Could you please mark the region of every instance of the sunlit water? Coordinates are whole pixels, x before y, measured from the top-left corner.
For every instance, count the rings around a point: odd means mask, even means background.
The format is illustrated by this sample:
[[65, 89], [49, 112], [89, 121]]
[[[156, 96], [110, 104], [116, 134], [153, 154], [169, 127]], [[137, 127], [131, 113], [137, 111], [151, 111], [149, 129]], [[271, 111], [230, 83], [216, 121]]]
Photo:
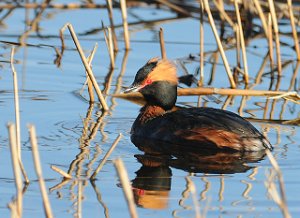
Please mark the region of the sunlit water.
[[[123, 192], [112, 161], [119, 157], [124, 161], [130, 180], [134, 182], [137, 172], [142, 166], [133, 155], [142, 153], [130, 141], [130, 128], [139, 110], [140, 106], [128, 101], [107, 96], [107, 101], [111, 109], [104, 117], [97, 104], [92, 106], [82, 97], [87, 97], [86, 89], [82, 95], [78, 94], [85, 80], [85, 73], [78, 54], [67, 32], [66, 48], [60, 69], [53, 63], [55, 56], [54, 47], [60, 47], [59, 30], [66, 22], [71, 22], [78, 34], [100, 27], [101, 20], [108, 24], [107, 10], [85, 10], [63, 11], [47, 10], [40, 24], [42, 36], [50, 36], [50, 38], [38, 38], [34, 32], [25, 40], [33, 46], [16, 47], [15, 66], [18, 74], [20, 97], [22, 148], [22, 159], [30, 180], [30, 184], [25, 191], [23, 202], [23, 217], [40, 217], [44, 214], [39, 187], [34, 169], [28, 133], [26, 126], [29, 122], [36, 126], [43, 173], [49, 193], [50, 201], [55, 217], [76, 217], [77, 209], [78, 181], [82, 181], [83, 188], [82, 217], [130, 217]], [[149, 194], [146, 190], [136, 190], [139, 207], [137, 211], [140, 217], [195, 217], [193, 197], [197, 200], [201, 213], [206, 213], [206, 217], [282, 217], [280, 210], [269, 194], [265, 185], [271, 165], [267, 157], [260, 161], [248, 164], [250, 169], [236, 174], [207, 174], [199, 172], [194, 174], [172, 167], [165, 167], [157, 172], [154, 177], [148, 177], [149, 182], [163, 184], [163, 189]], [[131, 27], [131, 50], [125, 55], [121, 29], [117, 29], [120, 50], [116, 58], [116, 68], [112, 73], [111, 86], [107, 94], [112, 94], [120, 91], [120, 87], [127, 86], [131, 83], [137, 70], [151, 57], [160, 56], [159, 44], [157, 40], [159, 27], [164, 27], [167, 54], [169, 58], [184, 64], [190, 73], [194, 73], [199, 65], [198, 62], [183, 62], [184, 58], [199, 52], [199, 25], [199, 21], [191, 19], [182, 19], [175, 22], [164, 23], [147, 29], [141, 25]], [[9, 63], [10, 53], [10, 46], [3, 42], [0, 45], [0, 181], [0, 217], [10, 217], [10, 211], [7, 206], [16, 194], [8, 142], [7, 122], [14, 122], [14, 106], [12, 74]], [[299, 172], [300, 142], [299, 127], [291, 125], [280, 125], [273, 122], [252, 122], [259, 130], [264, 131], [275, 148], [273, 154], [282, 169], [289, 211], [295, 218], [300, 211], [299, 206], [300, 200], [298, 192], [300, 181]], [[228, 110], [239, 112], [246, 117], [289, 120], [297, 118], [300, 111], [298, 105], [280, 100], [275, 103], [272, 113], [272, 99], [265, 117], [260, 107], [267, 101], [265, 97], [247, 97], [245, 107], [240, 109], [241, 97], [237, 97], [227, 106]], [[87, 55], [97, 41], [99, 47], [93, 62], [93, 69], [102, 88], [109, 71], [109, 59], [102, 32], [78, 37]], [[16, 9], [0, 28], [1, 32], [0, 41], [18, 42], [18, 37], [24, 30], [25, 9]], [[262, 39], [249, 42], [248, 53], [249, 71], [253, 80], [267, 52], [266, 42]], [[85, 179], [91, 175], [119, 133], [124, 135], [93, 184]], [[172, 17], [172, 13], [149, 9], [134, 9], [130, 11], [146, 19], [154, 19]], [[225, 71], [220, 57], [216, 77], [212, 84], [216, 87], [230, 87]], [[286, 67], [280, 89], [288, 90], [295, 66], [294, 62]], [[224, 104], [226, 97], [215, 98], [203, 96], [200, 104], [221, 108]], [[70, 173], [76, 178], [61, 186], [62, 177], [51, 169], [49, 165], [55, 165]], [[207, 51], [216, 49], [215, 42], [209, 26], [205, 24], [205, 47]], [[197, 106], [198, 97], [179, 97], [178, 103]], [[283, 46], [282, 51], [286, 60], [293, 59], [294, 50]], [[267, 75], [256, 89], [267, 89], [269, 84], [269, 76]], [[189, 179], [195, 184], [196, 192], [193, 196], [187, 189]], [[211, 65], [208, 61], [205, 65], [205, 82], [209, 80]], [[230, 63], [235, 63], [235, 50], [226, 52]], [[116, 23], [121, 24], [121, 16], [119, 10], [114, 10]], [[135, 17], [129, 16], [129, 21], [136, 21]], [[299, 75], [295, 85], [299, 87]], [[269, 73], [269, 65], [264, 71]], [[183, 69], [179, 67], [179, 72], [183, 74]], [[92, 128], [96, 132], [90, 136]], [[47, 18], [46, 14], [51, 15], [51, 19]], [[84, 140], [89, 146], [84, 147]], [[34, 13], [30, 12], [31, 20]]]

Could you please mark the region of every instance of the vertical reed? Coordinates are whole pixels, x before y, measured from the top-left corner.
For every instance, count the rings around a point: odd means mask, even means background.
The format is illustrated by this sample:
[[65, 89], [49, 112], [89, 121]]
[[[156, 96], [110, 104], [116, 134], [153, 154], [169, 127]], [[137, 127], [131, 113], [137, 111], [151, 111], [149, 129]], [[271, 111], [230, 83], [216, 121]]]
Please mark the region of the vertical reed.
[[79, 53], [82, 61], [87, 72], [93, 84], [95, 90], [97, 94], [99, 100], [102, 106], [105, 111], [109, 110], [109, 109], [104, 98], [100, 89], [95, 78], [91, 68], [86, 59], [82, 49], [75, 32], [73, 26], [69, 23], [65, 24], [68, 28]]
[[18, 82], [17, 73], [14, 67], [14, 53], [15, 49], [13, 45], [11, 49], [10, 63], [12, 71], [13, 77], [14, 96], [15, 108], [15, 113], [16, 131], [16, 139], [18, 155], [20, 160], [21, 160], [21, 143], [20, 124], [20, 114], [19, 99], [18, 86]]
[[298, 34], [296, 29], [294, 15], [292, 5], [292, 0], [287, 0], [288, 7], [290, 19], [292, 29], [293, 37], [295, 45], [295, 48], [297, 56], [297, 60], [300, 60], [300, 51], [299, 47]]
[[19, 97], [18, 88], [18, 84], [17, 73], [14, 67], [14, 63], [13, 65], [14, 59], [14, 45], [11, 50], [10, 64], [11, 66], [13, 77], [14, 95], [15, 109], [15, 113], [16, 127], [15, 125], [16, 131], [16, 143], [17, 147], [16, 147], [18, 154], [18, 160], [20, 167], [22, 173], [25, 180], [25, 183], [29, 183], [29, 179], [28, 178], [25, 170], [22, 163], [21, 152], [21, 144], [20, 117]]
[[262, 26], [264, 30], [266, 37], [268, 38], [269, 35], [267, 34], [269, 34], [268, 27], [265, 17], [264, 13], [260, 4], [259, 0], [253, 0], [255, 7], [260, 18], [262, 23]]
[[231, 86], [231, 88], [236, 88], [236, 85], [233, 78], [231, 70], [226, 57], [221, 41], [218, 35], [218, 34], [213, 17], [211, 13], [210, 8], [208, 1], [209, 0], [203, 0], [204, 2], [204, 7], [206, 12], [208, 16], [209, 22], [215, 37], [218, 47], [219, 50], [225, 67], [227, 73]]
[[166, 51], [165, 46], [164, 37], [164, 33], [163, 28], [160, 28], [159, 33], [160, 47], [161, 51], [161, 55], [162, 59], [167, 59]]
[[16, 201], [17, 217], [22, 217], [22, 182], [19, 160], [19, 155], [16, 138], [16, 130], [15, 125], [10, 123], [11, 124], [8, 124], [9, 137], [11, 154], [11, 158], [12, 162], [15, 181], [16, 191]]
[[237, 67], [241, 68], [241, 63], [240, 56], [241, 58], [240, 52], [241, 48], [240, 50], [241, 45], [240, 40], [240, 36], [239, 25], [237, 24], [235, 25], [236, 41], [236, 57]]
[[237, 31], [238, 31], [240, 37], [240, 41], [242, 50], [243, 59], [244, 73], [245, 83], [247, 84], [249, 83], [248, 68], [247, 58], [246, 53], [246, 49], [244, 37], [242, 25], [241, 20], [239, 9], [238, 3], [237, 0], [234, 0], [234, 4], [236, 12], [237, 19], [238, 25], [239, 27]]
[[273, 33], [272, 24], [272, 20], [270, 12], [268, 15], [268, 40], [269, 50], [270, 64], [271, 72], [273, 71], [274, 63], [274, 55], [273, 40], [273, 36], [272, 31]]
[[111, 64], [111, 68], [114, 69], [115, 67], [115, 59], [114, 55], [113, 40], [112, 35], [111, 28], [106, 28], [107, 30], [107, 34], [106, 31], [103, 24], [102, 23], [103, 29], [105, 40], [109, 54]]
[[126, 169], [122, 160], [118, 158], [118, 159], [115, 160], [114, 163], [116, 169], [121, 183], [124, 194], [129, 208], [131, 218], [136, 218], [138, 217], [135, 204], [134, 201], [134, 197], [132, 192], [132, 188], [130, 183]]
[[124, 0], [120, 0], [120, 3], [122, 15], [123, 24], [124, 32], [125, 48], [127, 50], [131, 49], [130, 48], [130, 37], [128, 28], [127, 15], [127, 10], [126, 1]]
[[282, 72], [281, 55], [280, 49], [279, 32], [277, 19], [276, 14], [274, 3], [274, 1], [272, 0], [268, 0], [270, 10], [272, 21], [273, 28], [275, 37], [276, 48], [277, 64], [278, 71], [278, 75], [281, 76]]
[[[93, 89], [93, 85], [91, 80], [89, 76], [88, 75], [87, 71], [86, 70], [87, 83], [88, 87], [88, 91], [90, 99], [90, 102], [94, 102], [95, 100]], [[98, 44], [96, 43], [89, 57], [88, 58], [88, 63], [90, 67], [91, 65], [92, 61], [94, 57], [96, 51], [98, 47]]]
[[204, 9], [203, 0], [200, 0], [200, 29], [199, 27], [200, 33], [199, 32], [200, 36], [200, 78], [198, 84], [198, 86], [201, 86], [203, 84], [204, 80], [204, 34], [203, 19]]
[[43, 178], [41, 165], [40, 158], [39, 154], [37, 141], [35, 128], [33, 125], [29, 125], [28, 127], [30, 136], [30, 139], [32, 147], [32, 152], [35, 168], [35, 169], [38, 179], [40, 187], [41, 195], [42, 195], [43, 203], [45, 214], [47, 218], [52, 218], [53, 216], [50, 203], [47, 192], [46, 186]]
[[118, 50], [118, 46], [117, 39], [115, 31], [114, 23], [113, 18], [113, 13], [112, 0], [106, 0], [107, 8], [110, 22], [110, 26], [112, 33], [113, 43], [114, 51], [117, 52]]

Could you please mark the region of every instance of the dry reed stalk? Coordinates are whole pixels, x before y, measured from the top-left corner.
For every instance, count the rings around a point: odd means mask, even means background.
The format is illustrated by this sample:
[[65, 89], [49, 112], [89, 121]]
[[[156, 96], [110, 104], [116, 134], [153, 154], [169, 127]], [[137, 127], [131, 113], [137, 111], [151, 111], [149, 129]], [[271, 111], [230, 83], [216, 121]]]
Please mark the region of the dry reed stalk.
[[16, 193], [16, 199], [17, 217], [22, 217], [22, 182], [19, 160], [18, 151], [16, 137], [16, 130], [15, 125], [10, 123], [9, 125], [8, 123], [9, 138], [11, 154], [11, 158], [12, 162], [14, 175], [15, 179]]
[[287, 0], [288, 7], [290, 19], [292, 29], [293, 37], [295, 45], [295, 48], [297, 56], [297, 60], [300, 60], [300, 51], [299, 47], [298, 34], [296, 29], [294, 15], [292, 5], [292, 0]]
[[[82, 94], [82, 92], [83, 92], [86, 85], [88, 86], [88, 91], [90, 99], [90, 103], [96, 102], [95, 101], [94, 94], [93, 89], [94, 91], [92, 81], [90, 79], [87, 72], [86, 73], [86, 81], [85, 81], [83, 86], [79, 93]], [[95, 43], [95, 45], [91, 53], [88, 57], [87, 60], [89, 65], [91, 66], [91, 64], [95, 54], [98, 47], [98, 43]]]
[[46, 186], [43, 178], [41, 165], [40, 158], [39, 154], [37, 141], [35, 127], [32, 125], [28, 125], [29, 132], [30, 136], [30, 139], [32, 147], [32, 152], [35, 168], [36, 173], [39, 181], [40, 189], [43, 201], [43, 203], [45, 214], [47, 218], [52, 218], [53, 216], [50, 203], [47, 192]]
[[[218, 88], [202, 87], [199, 87], [195, 88], [186, 88], [178, 89], [178, 95], [181, 96], [205, 95], [211, 95], [215, 94], [222, 95], [243, 96], [273, 96], [285, 94], [287, 92], [281, 91], [264, 90], [234, 89]], [[135, 92], [137, 93], [119, 94], [115, 94], [111, 96], [115, 97], [124, 98], [126, 99], [135, 98], [139, 99], [143, 97], [141, 93]], [[295, 99], [299, 99], [300, 95], [295, 92], [291, 93], [290, 92], [290, 97], [294, 97]]]
[[72, 176], [66, 172], [59, 168], [53, 165], [51, 165], [51, 169], [62, 175], [65, 179], [72, 179]]
[[102, 168], [106, 162], [108, 158], [111, 154], [122, 137], [122, 134], [120, 133], [113, 143], [109, 150], [107, 152], [102, 160], [90, 178], [92, 180], [94, 180], [97, 175]]
[[275, 37], [276, 50], [277, 60], [277, 64], [278, 72], [279, 76], [280, 76], [282, 72], [281, 59], [280, 45], [279, 34], [278, 24], [276, 14], [274, 3], [274, 1], [272, 0], [268, 0], [268, 2], [272, 19], [272, 23]]
[[[203, 0], [200, 0], [200, 29], [199, 27], [200, 33], [200, 78], [198, 82], [198, 86], [201, 86], [203, 84], [204, 80], [204, 32], [203, 21], [204, 9]], [[200, 103], [200, 99], [199, 98], [198, 104]]]
[[248, 68], [247, 58], [246, 53], [246, 49], [244, 37], [242, 25], [241, 20], [240, 11], [239, 13], [239, 8], [237, 0], [234, 0], [234, 4], [236, 12], [237, 19], [238, 25], [239, 27], [237, 31], [239, 32], [241, 46], [243, 58], [244, 73], [245, 83], [247, 84], [249, 83]]
[[191, 193], [192, 199], [194, 205], [195, 211], [195, 217], [197, 218], [201, 218], [200, 209], [197, 198], [197, 194], [195, 185], [194, 183], [189, 176], [186, 176], [185, 178], [187, 182], [187, 186], [190, 193]]
[[290, 80], [290, 85], [288, 89], [288, 91], [291, 91], [295, 86], [295, 82], [297, 81], [296, 77], [297, 79], [297, 73], [298, 75], [300, 65], [300, 61], [297, 61], [296, 66], [295, 66], [293, 75]]
[[[87, 71], [86, 73], [87, 79], [88, 91], [90, 99], [90, 102], [95, 102], [95, 99], [93, 89], [93, 85], [91, 80], [90, 77], [89, 78]], [[93, 59], [95, 54], [98, 47], [98, 44], [96, 43], [89, 57], [88, 58], [88, 63], [90, 67], [92, 63], [92, 61]]]
[[63, 187], [67, 185], [65, 184], [67, 184], [72, 180], [66, 179], [62, 180], [61, 182], [50, 188], [49, 187], [49, 191], [50, 193], [54, 191], [55, 190], [61, 189]]
[[128, 174], [124, 165], [123, 161], [119, 158], [114, 161], [114, 164], [117, 171], [118, 175], [119, 178], [122, 186], [123, 192], [125, 196], [127, 204], [129, 209], [130, 215], [132, 218], [136, 218], [138, 217], [135, 204], [134, 201], [134, 197], [132, 192], [132, 188], [128, 177]]
[[14, 66], [14, 53], [15, 49], [12, 45], [10, 59], [10, 63], [12, 71], [13, 79], [14, 97], [15, 109], [15, 113], [16, 131], [16, 136], [17, 150], [20, 161], [21, 159], [21, 143], [20, 118], [20, 110], [19, 101], [18, 82], [17, 73]]
[[[234, 22], [232, 20], [228, 15], [224, 9], [223, 4], [221, 7], [221, 4], [215, 0], [213, 0], [214, 3], [216, 7], [220, 13], [233, 29], [235, 26]], [[200, 2], [203, 2], [203, 0], [200, 0]]]
[[263, 63], [262, 63], [258, 72], [255, 78], [255, 84], [253, 86], [258, 84], [261, 83], [262, 79], [261, 79], [264, 72], [265, 67], [267, 63], [267, 59], [269, 55], [269, 52], [268, 52], [263, 59]]
[[18, 214], [18, 210], [17, 205], [15, 201], [8, 203], [8, 208], [9, 208], [11, 212], [11, 216], [9, 217], [14, 218], [21, 218]]
[[113, 68], [114, 70], [115, 66], [115, 60], [114, 51], [113, 40], [111, 28], [107, 28], [108, 30], [108, 34], [109, 50], [111, 62], [111, 68]]
[[167, 59], [166, 51], [165, 46], [164, 37], [164, 33], [163, 28], [160, 28], [159, 33], [160, 47], [161, 51], [161, 55], [162, 59]]
[[234, 96], [231, 95], [227, 96], [227, 97], [223, 104], [221, 108], [224, 110], [226, 110], [226, 109], [231, 102], [233, 102], [233, 97]]
[[75, 32], [73, 26], [69, 23], [68, 23], [64, 26], [67, 26], [69, 30], [73, 40], [80, 55], [81, 59], [83, 63], [87, 73], [93, 84], [95, 90], [97, 94], [99, 100], [103, 108], [103, 110], [107, 111], [109, 109], [104, 98], [100, 89], [95, 78], [92, 70], [86, 59], [82, 49]]
[[274, 57], [273, 52], [274, 54], [273, 41], [273, 33], [272, 35], [273, 30], [272, 25], [272, 20], [270, 12], [268, 15], [268, 39], [269, 51], [270, 61], [270, 65], [271, 71], [273, 71], [274, 61]]
[[18, 157], [19, 157], [18, 160], [23, 177], [24, 177], [25, 183], [29, 184], [29, 180], [26, 172], [22, 162], [21, 153], [21, 147], [20, 120], [20, 114], [19, 99], [18, 86], [17, 73], [14, 67], [14, 63], [13, 65], [14, 59], [14, 45], [11, 50], [10, 64], [11, 66], [13, 77], [14, 94], [15, 110], [16, 131], [16, 138]]
[[254, 6], [255, 4], [255, 8], [257, 11], [259, 16], [262, 23], [262, 26], [264, 30], [266, 36], [268, 39], [269, 34], [268, 36], [269, 30], [268, 32], [268, 27], [264, 13], [260, 4], [259, 0], [253, 0]]
[[237, 66], [240, 67], [241, 67], [240, 54], [240, 49], [241, 51], [240, 46], [241, 46], [240, 39], [240, 34], [239, 25], [237, 24], [235, 25], [236, 41], [236, 56]]
[[[111, 28], [105, 28], [104, 27], [103, 22], [102, 24], [104, 35], [105, 40], [109, 54], [111, 64], [111, 68], [114, 69], [115, 67], [115, 60], [114, 55], [113, 42], [111, 30]], [[106, 34], [106, 30], [104, 29], [107, 29], [107, 33]]]
[[208, 85], [212, 85], [212, 83], [215, 77], [217, 65], [218, 64], [219, 56], [218, 52], [214, 52], [211, 56], [209, 60], [210, 63], [211, 61], [212, 65], [210, 74], [210, 78], [208, 82]]
[[126, 1], [124, 0], [120, 0], [120, 3], [122, 15], [123, 24], [124, 34], [125, 45], [125, 49], [128, 50], [130, 49], [130, 37], [128, 28], [127, 15], [127, 10]]
[[285, 98], [291, 96], [297, 96], [297, 92], [295, 91], [288, 91], [290, 92], [285, 92], [285, 93], [274, 96], [271, 96], [267, 98], [269, 99], [274, 99]]
[[[278, 163], [271, 152], [267, 148], [266, 153], [278, 177], [279, 181], [280, 196], [281, 198], [275, 203], [279, 204], [280, 209], [281, 209], [283, 214], [285, 218], [290, 218], [291, 216], [288, 210], [286, 199], [286, 196], [284, 182], [281, 170], [278, 164]], [[276, 187], [272, 190], [277, 192]], [[271, 193], [270, 193], [271, 195], [273, 194]]]
[[77, 199], [78, 197], [77, 202], [77, 218], [81, 218], [82, 216], [82, 201], [83, 193], [82, 182], [80, 179], [78, 182], [78, 192]]
[[74, 3], [64, 4], [56, 4], [38, 3], [28, 3], [20, 4], [22, 3], [18, 3], [16, 4], [6, 4], [0, 5], [0, 9], [14, 9], [19, 8], [34, 9], [44, 7], [51, 9], [82, 9], [101, 8], [106, 8], [106, 5], [102, 4], [87, 3], [85, 4]]
[[115, 53], [116, 52], [118, 51], [118, 46], [117, 39], [115, 31], [114, 23], [113, 18], [113, 11], [112, 0], [106, 0], [106, 3], [109, 17], [111, 32], [112, 30], [113, 45]]
[[208, 0], [203, 0], [204, 2], [204, 7], [206, 12], [208, 16], [209, 22], [215, 37], [218, 47], [219, 50], [225, 67], [227, 74], [228, 77], [231, 85], [231, 88], [236, 88], [236, 85], [233, 78], [231, 70], [226, 57], [221, 41], [218, 35], [218, 32], [216, 28], [214, 20], [211, 13], [209, 5]]

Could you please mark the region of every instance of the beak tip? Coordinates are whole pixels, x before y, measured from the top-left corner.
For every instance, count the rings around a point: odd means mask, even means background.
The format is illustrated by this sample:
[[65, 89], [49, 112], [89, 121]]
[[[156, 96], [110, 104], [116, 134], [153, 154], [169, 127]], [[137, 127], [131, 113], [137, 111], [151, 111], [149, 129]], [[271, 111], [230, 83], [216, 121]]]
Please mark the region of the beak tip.
[[138, 86], [132, 85], [128, 87], [122, 91], [122, 94], [128, 94], [126, 93], [136, 92], [140, 90], [140, 87]]

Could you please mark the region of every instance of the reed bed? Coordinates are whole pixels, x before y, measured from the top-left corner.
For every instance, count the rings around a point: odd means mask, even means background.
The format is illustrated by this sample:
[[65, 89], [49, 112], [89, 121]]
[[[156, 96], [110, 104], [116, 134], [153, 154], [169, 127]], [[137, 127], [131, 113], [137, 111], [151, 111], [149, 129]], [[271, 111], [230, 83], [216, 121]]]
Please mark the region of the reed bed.
[[[199, 65], [200, 77], [197, 83], [198, 88], [182, 88], [177, 91], [179, 96], [200, 96], [214, 95], [227, 97], [222, 107], [224, 110], [233, 101], [235, 96], [242, 96], [239, 112], [242, 116], [248, 96], [258, 96], [266, 99], [266, 104], [261, 106], [264, 111], [263, 118], [255, 121], [272, 122], [277, 100], [291, 102], [296, 105], [300, 103], [299, 89], [295, 88], [295, 84], [299, 65], [299, 61], [292, 76], [290, 87], [286, 90], [280, 90], [280, 79], [284, 74], [284, 68], [292, 64], [294, 60], [283, 60], [281, 50], [282, 44], [279, 38], [283, 35], [278, 25], [278, 19], [283, 17], [290, 20], [291, 30], [290, 36], [293, 40], [295, 53], [295, 59], [300, 60], [300, 51], [297, 30], [300, 20], [293, 15], [300, 11], [300, 7], [293, 5], [291, 0], [284, 3], [271, 0], [266, 1], [254, 0], [250, 3], [246, 1], [236, 1], [231, 2], [200, 0], [198, 7], [161, 0], [155, 1], [156, 6], [162, 7], [175, 13], [178, 17], [150, 21], [132, 22], [128, 21], [127, 8], [140, 6], [144, 1], [135, 2], [120, 0], [120, 4], [107, 0], [106, 4], [80, 3], [61, 4], [48, 1], [42, 3], [0, 4], [0, 10], [13, 10], [17, 8], [32, 9], [40, 9], [31, 23], [33, 27], [19, 37], [19, 42], [10, 44], [28, 46], [26, 40], [30, 33], [36, 31], [45, 9], [107, 9], [110, 25], [109, 27], [99, 26], [99, 30], [103, 31], [110, 60], [110, 69], [106, 77], [105, 88], [101, 91], [91, 66], [98, 45], [96, 44], [90, 55], [86, 58], [72, 24], [68, 23], [60, 30], [61, 50], [55, 48], [57, 56], [56, 63], [58, 67], [63, 60], [65, 45], [64, 35], [65, 29], [69, 30], [86, 72], [89, 96], [89, 108], [83, 123], [82, 134], [80, 138], [79, 152], [71, 163], [67, 172], [52, 164], [51, 169], [59, 173], [63, 178], [61, 182], [49, 189], [50, 191], [59, 190], [69, 184], [72, 191], [77, 186], [76, 204], [77, 208], [77, 217], [82, 217], [82, 200], [84, 200], [84, 189], [87, 185], [86, 180], [90, 180], [99, 201], [108, 217], [109, 210], [102, 199], [95, 183], [96, 177], [121, 139], [122, 133], [117, 137], [98, 165], [94, 165], [102, 153], [102, 149], [98, 148], [93, 158], [89, 159], [90, 153], [90, 143], [100, 131], [105, 142], [105, 134], [103, 130], [105, 126], [104, 117], [116, 107], [115, 98], [123, 98], [140, 103], [143, 99], [140, 93], [120, 94], [122, 87], [122, 78], [125, 72], [128, 53], [131, 47], [130, 27], [143, 24], [148, 25], [160, 25], [166, 22], [176, 21], [187, 17], [200, 20], [199, 35]], [[13, 79], [15, 106], [15, 119], [16, 125], [8, 124], [9, 139], [16, 191], [16, 197], [9, 205], [12, 217], [22, 217], [23, 203], [22, 178], [20, 172], [22, 172], [25, 182], [30, 182], [22, 165], [21, 154], [20, 112], [17, 75], [14, 65], [14, 46], [11, 51], [10, 61]], [[247, 29], [244, 28], [245, 14], [251, 12], [252, 17], [259, 19], [261, 23], [261, 30], [255, 37], [265, 38], [268, 43], [268, 52], [265, 56], [256, 77], [252, 80], [253, 72], [249, 72], [248, 65], [247, 44], [252, 39], [247, 34]], [[265, 184], [270, 195], [280, 208], [284, 217], [291, 217], [289, 212], [282, 173], [272, 153], [267, 151], [267, 155], [276, 173], [270, 174]], [[39, 183], [46, 217], [53, 217], [50, 203], [42, 171], [34, 125], [29, 125], [29, 131], [35, 168]], [[130, 217], [138, 217], [131, 185], [123, 161], [119, 158], [113, 161], [122, 186]], [[214, 77], [219, 56], [221, 56], [230, 88], [205, 87], [204, 79], [208, 73], [204, 71], [206, 63], [212, 62], [211, 77], [208, 82], [209, 86], [215, 79]], [[118, 37], [116, 31], [119, 27], [123, 29], [124, 47], [126, 51], [123, 58], [122, 65], [117, 81], [115, 93], [110, 94], [110, 88], [114, 69], [117, 68], [115, 57], [119, 50]], [[196, 217], [206, 217], [201, 215], [196, 187], [190, 177], [186, 177], [187, 186], [185, 193], [191, 193]], [[217, 47], [216, 51], [208, 51], [204, 42], [204, 24], [207, 21], [214, 35]], [[269, 90], [252, 89], [261, 83], [268, 65], [270, 69], [270, 86]], [[94, 90], [103, 109], [101, 114], [95, 122], [90, 121], [94, 110]], [[161, 27], [158, 33], [162, 60], [167, 58], [167, 52], [165, 46], [164, 31]], [[234, 37], [222, 38], [216, 27], [220, 23], [235, 32]], [[226, 51], [236, 49], [236, 63], [229, 63], [227, 58]], [[120, 9], [122, 17], [122, 23], [116, 26], [113, 13], [115, 9]], [[286, 120], [280, 120], [280, 124], [293, 125], [300, 125], [299, 116], [294, 119]], [[204, 199], [209, 186], [207, 181], [207, 187], [200, 194], [200, 201]], [[279, 182], [279, 194], [274, 183], [277, 177]], [[106, 103], [107, 96], [111, 97], [111, 106]], [[86, 173], [83, 169], [85, 163], [89, 169]], [[245, 190], [242, 196], [247, 196], [250, 190]], [[4, 21], [8, 16], [4, 16], [0, 21]], [[220, 197], [224, 190], [220, 187]], [[230, 5], [226, 10], [224, 4]], [[239, 82], [239, 74], [243, 75]], [[244, 84], [247, 89], [240, 88]], [[270, 110], [268, 102], [272, 102]], [[266, 117], [269, 110], [269, 116], [270, 120]], [[283, 105], [281, 114], [285, 110]], [[274, 56], [274, 49], [276, 56], [276, 62]], [[241, 68], [241, 55], [243, 64]], [[272, 87], [276, 80], [275, 88]], [[266, 10], [270, 12], [266, 16]], [[250, 108], [247, 112], [251, 114]], [[203, 211], [209, 209], [204, 207]], [[283, 9], [287, 9], [285, 13]]]

